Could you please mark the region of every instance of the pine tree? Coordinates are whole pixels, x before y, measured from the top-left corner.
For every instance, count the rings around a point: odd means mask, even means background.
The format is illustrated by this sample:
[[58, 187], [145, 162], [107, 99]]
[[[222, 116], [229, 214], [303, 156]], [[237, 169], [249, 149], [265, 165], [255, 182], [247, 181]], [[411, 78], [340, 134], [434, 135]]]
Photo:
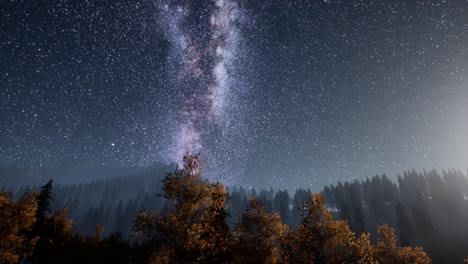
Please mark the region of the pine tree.
[[37, 197], [37, 203], [38, 207], [36, 213], [37, 225], [41, 226], [48, 215], [52, 211], [51, 206], [51, 202], [53, 201], [52, 192], [53, 185], [53, 181], [51, 178], [45, 185], [41, 187], [41, 191]]
[[397, 201], [395, 205], [396, 227], [398, 228], [400, 240], [402, 245], [409, 246], [413, 244], [412, 241], [414, 238], [414, 224], [409, 215], [406, 209], [402, 204], [400, 201]]

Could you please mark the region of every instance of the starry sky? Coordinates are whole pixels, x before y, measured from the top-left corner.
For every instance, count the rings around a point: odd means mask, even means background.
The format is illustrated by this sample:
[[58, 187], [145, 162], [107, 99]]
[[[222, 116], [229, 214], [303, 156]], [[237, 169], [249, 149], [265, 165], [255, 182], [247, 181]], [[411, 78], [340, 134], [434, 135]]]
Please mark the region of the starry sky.
[[333, 0], [273, 1], [221, 0], [192, 1], [146, 0], [126, 1], [58, 0], [54, 1], [4, 0], [0, 6], [0, 163], [4, 165], [21, 162], [35, 166], [56, 166], [70, 161], [88, 166], [140, 167], [160, 162], [167, 163], [180, 162], [185, 152], [200, 153], [207, 162], [205, 176], [212, 180], [226, 183], [279, 188], [309, 187], [320, 188], [327, 184], [384, 173], [392, 177], [408, 169], [468, 169], [468, 1]]

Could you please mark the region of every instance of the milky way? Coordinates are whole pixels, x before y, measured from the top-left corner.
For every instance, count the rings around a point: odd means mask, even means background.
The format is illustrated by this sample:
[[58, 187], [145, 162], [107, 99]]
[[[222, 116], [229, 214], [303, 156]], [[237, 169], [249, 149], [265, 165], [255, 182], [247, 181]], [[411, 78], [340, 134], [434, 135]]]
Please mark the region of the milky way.
[[[242, 83], [238, 68], [242, 67], [246, 52], [240, 48], [244, 39], [241, 32], [241, 27], [245, 27], [249, 19], [236, 1], [227, 1], [217, 0], [210, 3], [204, 4], [199, 12], [194, 11], [193, 4], [179, 3], [172, 1], [159, 1], [155, 3], [157, 12], [158, 28], [166, 38], [169, 43], [169, 54], [166, 61], [169, 78], [165, 88], [173, 90], [176, 95], [172, 104], [178, 109], [166, 115], [169, 122], [175, 122], [167, 148], [162, 158], [167, 162], [181, 161], [183, 156], [187, 153], [201, 153], [204, 158], [208, 160], [206, 176], [212, 180], [220, 180], [231, 183], [235, 183], [245, 165], [240, 148], [243, 142], [233, 141], [235, 134], [244, 133], [243, 120], [245, 116], [244, 105], [248, 102], [241, 100], [248, 92], [248, 83]], [[227, 159], [239, 160], [234, 171]], [[191, 17], [199, 15], [195, 19]]]

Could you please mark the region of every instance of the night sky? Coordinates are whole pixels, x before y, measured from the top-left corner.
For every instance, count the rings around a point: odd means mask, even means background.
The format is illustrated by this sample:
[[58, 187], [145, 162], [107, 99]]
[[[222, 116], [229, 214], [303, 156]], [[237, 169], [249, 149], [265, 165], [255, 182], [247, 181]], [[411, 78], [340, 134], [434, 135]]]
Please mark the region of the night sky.
[[89, 166], [139, 167], [161, 162], [180, 162], [184, 152], [199, 152], [207, 162], [205, 177], [226, 183], [281, 188], [307, 187], [318, 188], [327, 184], [385, 173], [391, 177], [410, 169], [460, 169], [464, 171], [468, 168], [468, 0], [442, 1], [357, 0], [251, 1], [243, 0], [183, 1], [153, 0], [122, 1], [63, 0], [49, 1], [3, 1], [0, 6], [0, 164], [20, 163], [36, 166], [54, 166], [71, 161]]

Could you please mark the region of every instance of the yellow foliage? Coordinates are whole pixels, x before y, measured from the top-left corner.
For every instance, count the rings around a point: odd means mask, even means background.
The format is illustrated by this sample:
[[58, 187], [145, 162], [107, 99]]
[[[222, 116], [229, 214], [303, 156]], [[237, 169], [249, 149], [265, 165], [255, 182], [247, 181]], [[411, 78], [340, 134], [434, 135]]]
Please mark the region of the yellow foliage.
[[71, 230], [73, 226], [73, 220], [72, 220], [68, 218], [69, 210], [68, 208], [64, 208], [54, 213], [54, 215], [45, 219], [45, 224], [48, 226], [53, 227], [52, 229], [55, 234], [67, 235]]
[[268, 213], [262, 204], [254, 198], [250, 201], [250, 205], [246, 212], [243, 214], [241, 222], [236, 223], [236, 228], [234, 234], [237, 243], [236, 250], [239, 254], [235, 259], [237, 263], [281, 263], [283, 252], [283, 243], [289, 231], [289, 227], [281, 222], [281, 218], [278, 213], [272, 214]]
[[173, 250], [169, 247], [164, 247], [159, 250], [150, 258], [149, 263], [150, 264], [163, 264], [176, 263], [176, 261], [174, 261], [174, 250]]
[[228, 194], [222, 184], [213, 184], [202, 179], [201, 174], [203, 167], [203, 162], [199, 161], [198, 155], [187, 155], [184, 159], [184, 167], [177, 169], [175, 173], [167, 175], [164, 181], [162, 196], [166, 198], [173, 203], [174, 208], [162, 213], [155, 211], [150, 215], [145, 210], [141, 211], [134, 220], [134, 235], [148, 241], [157, 241], [162, 247], [154, 254], [153, 261], [170, 262], [174, 261], [187, 263], [194, 262], [218, 261], [227, 256], [227, 252], [231, 247], [230, 231], [224, 219], [227, 208], [226, 201]]
[[2, 191], [0, 194], [0, 263], [18, 263], [23, 258], [31, 255], [33, 251], [34, 245], [37, 239], [28, 239], [25, 233], [30, 232], [36, 220], [35, 215], [37, 208], [35, 194], [29, 194], [24, 196], [17, 202], [12, 201], [11, 194]]
[[413, 248], [409, 247], [397, 247], [397, 241], [395, 231], [387, 225], [383, 225], [378, 227], [379, 237], [376, 252], [379, 263], [383, 264], [390, 263], [405, 263], [426, 264], [431, 263], [431, 260], [427, 254], [423, 251], [422, 247], [417, 247]]
[[334, 220], [332, 214], [325, 206], [325, 201], [323, 196], [319, 194], [312, 194], [309, 199], [304, 202], [302, 209], [302, 222], [298, 224], [297, 229], [292, 234], [289, 256], [290, 261], [304, 263], [324, 262], [331, 263], [343, 263], [347, 262], [347, 258], [353, 254], [356, 245], [354, 233], [350, 229], [346, 222]]
[[101, 241], [103, 240], [104, 230], [105, 230], [104, 225], [100, 224], [97, 224], [94, 232], [91, 237], [92, 237], [93, 240], [97, 241]]
[[370, 240], [370, 234], [368, 233], [363, 233], [360, 237], [356, 239], [354, 243], [351, 245], [354, 247], [354, 251], [356, 255], [358, 264], [378, 264], [377, 260], [375, 258], [375, 250], [373, 246], [371, 245]]

